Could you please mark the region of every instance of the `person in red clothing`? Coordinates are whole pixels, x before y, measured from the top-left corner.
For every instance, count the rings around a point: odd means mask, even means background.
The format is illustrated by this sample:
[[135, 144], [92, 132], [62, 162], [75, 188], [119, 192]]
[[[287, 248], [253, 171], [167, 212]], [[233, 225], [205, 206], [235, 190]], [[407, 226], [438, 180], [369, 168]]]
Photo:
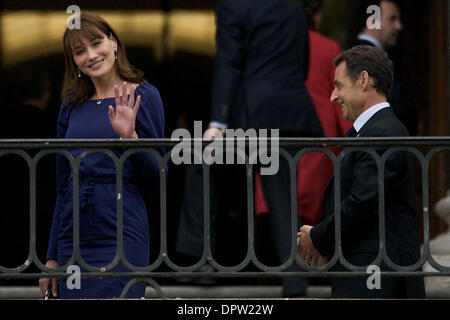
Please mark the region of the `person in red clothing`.
[[[334, 41], [322, 35], [317, 31], [321, 23], [323, 0], [299, 0], [307, 15], [309, 30], [309, 68], [307, 80], [305, 84], [310, 95], [319, 118], [325, 137], [345, 137], [347, 132], [352, 126], [352, 122], [344, 120], [338, 104], [330, 102], [330, 97], [334, 87], [334, 68], [333, 61], [341, 51], [339, 45]], [[323, 217], [322, 206], [324, 194], [329, 180], [333, 171], [333, 166], [327, 156], [319, 152], [312, 152], [303, 156], [298, 163], [297, 176], [297, 194], [298, 198], [297, 205], [301, 223], [314, 226]], [[256, 176], [255, 187], [255, 213], [259, 214], [268, 212], [258, 175]], [[335, 147], [328, 148], [337, 155], [340, 150]]]

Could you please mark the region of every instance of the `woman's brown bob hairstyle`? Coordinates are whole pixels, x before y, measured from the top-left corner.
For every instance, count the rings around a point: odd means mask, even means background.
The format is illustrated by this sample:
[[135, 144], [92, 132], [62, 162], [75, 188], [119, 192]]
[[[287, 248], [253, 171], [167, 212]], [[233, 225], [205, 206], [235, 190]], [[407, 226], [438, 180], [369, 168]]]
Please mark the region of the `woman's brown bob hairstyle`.
[[62, 87], [61, 99], [70, 106], [78, 104], [83, 101], [87, 100], [95, 94], [95, 88], [90, 78], [82, 73], [80, 78], [78, 75], [79, 71], [73, 59], [73, 49], [80, 44], [80, 40], [83, 36], [91, 40], [99, 37], [103, 38], [105, 35], [109, 37], [111, 36], [115, 38], [117, 42], [117, 58], [114, 65], [120, 78], [128, 82], [139, 83], [145, 80], [143, 72], [133, 67], [129, 62], [127, 58], [125, 49], [122, 43], [116, 33], [106, 21], [95, 13], [83, 11], [80, 15], [80, 29], [66, 29], [63, 38], [63, 43], [65, 59], [65, 72]]

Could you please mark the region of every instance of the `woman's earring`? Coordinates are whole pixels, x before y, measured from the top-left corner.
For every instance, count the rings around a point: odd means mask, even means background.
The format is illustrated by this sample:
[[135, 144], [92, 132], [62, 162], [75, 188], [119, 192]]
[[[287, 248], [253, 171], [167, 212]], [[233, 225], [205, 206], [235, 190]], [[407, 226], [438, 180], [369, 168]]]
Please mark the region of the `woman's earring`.
[[78, 77], [81, 78], [81, 73], [79, 69], [78, 72]]
[[116, 60], [117, 58], [117, 51], [115, 49], [114, 54]]

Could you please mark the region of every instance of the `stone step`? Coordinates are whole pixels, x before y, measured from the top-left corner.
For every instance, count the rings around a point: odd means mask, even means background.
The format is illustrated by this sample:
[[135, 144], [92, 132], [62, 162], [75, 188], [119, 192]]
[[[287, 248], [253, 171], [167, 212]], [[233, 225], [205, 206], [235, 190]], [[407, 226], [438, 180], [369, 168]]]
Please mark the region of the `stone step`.
[[[183, 298], [233, 298], [237, 299], [244, 298], [281, 298], [282, 287], [275, 285], [244, 285], [202, 286], [180, 285], [164, 285], [160, 287], [165, 297], [170, 299]], [[36, 286], [0, 286], [0, 299], [39, 299], [39, 288]], [[331, 295], [331, 288], [328, 286], [308, 286], [307, 293], [308, 298], [329, 298]], [[427, 289], [427, 298], [432, 299], [450, 299], [450, 288], [444, 289]], [[146, 292], [146, 298], [160, 298], [155, 289], [147, 285]]]
[[[182, 285], [163, 285], [160, 288], [165, 298], [254, 298], [281, 298], [282, 287], [275, 285], [258, 286], [256, 285], [238, 285], [208, 286]], [[35, 286], [0, 286], [0, 299], [39, 299], [39, 287]], [[325, 298], [330, 297], [331, 291], [330, 287], [326, 286], [310, 286], [307, 291], [308, 297], [321, 298]], [[155, 289], [151, 286], [147, 286], [146, 291], [146, 298], [160, 298]]]

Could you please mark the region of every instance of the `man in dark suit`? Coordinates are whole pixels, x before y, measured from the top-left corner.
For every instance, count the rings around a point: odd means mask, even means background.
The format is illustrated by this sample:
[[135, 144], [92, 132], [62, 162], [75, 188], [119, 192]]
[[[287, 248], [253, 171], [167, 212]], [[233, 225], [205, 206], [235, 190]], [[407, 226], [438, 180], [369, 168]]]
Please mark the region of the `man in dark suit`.
[[[393, 79], [393, 68], [392, 63], [383, 51], [373, 46], [356, 46], [340, 54], [334, 62], [336, 67], [335, 80], [335, 88], [329, 100], [341, 104], [344, 119], [354, 122], [353, 128], [349, 131], [349, 136], [370, 137], [409, 136], [405, 126], [398, 120], [387, 102]], [[365, 266], [372, 264], [378, 254], [379, 242], [378, 176], [376, 163], [372, 156], [364, 152], [356, 151], [346, 155], [342, 161], [340, 170], [341, 214], [341, 245], [344, 256], [352, 265]], [[415, 204], [416, 186], [415, 161], [407, 152], [396, 152], [387, 159], [384, 168], [385, 208], [385, 229], [387, 256], [397, 265], [408, 266], [419, 261], [419, 244], [416, 226]], [[362, 298], [424, 298], [424, 286], [422, 278], [413, 278], [381, 277], [381, 289], [369, 290], [364, 277], [343, 277], [331, 279], [333, 297]], [[299, 254], [304, 261], [311, 265], [322, 265], [324, 258], [330, 259], [334, 255], [335, 241], [334, 191], [332, 179], [326, 194], [324, 204], [324, 219], [315, 226], [302, 226], [299, 234]], [[386, 151], [386, 147], [378, 147], [374, 149], [380, 156]], [[347, 270], [338, 263], [333, 271]], [[380, 270], [391, 270], [381, 263]]]
[[[280, 136], [315, 137], [323, 136], [323, 132], [313, 105], [304, 84], [308, 68], [308, 38], [306, 18], [302, 8], [293, 0], [224, 0], [217, 6], [217, 32], [216, 36], [217, 50], [215, 61], [212, 107], [209, 137], [216, 136], [222, 137], [222, 133], [225, 128], [279, 129]], [[291, 250], [291, 222], [289, 165], [281, 158], [278, 173], [274, 175], [262, 175], [261, 180], [269, 208], [269, 222], [273, 239], [276, 243], [277, 254], [280, 264], [288, 260]], [[199, 248], [197, 255], [203, 247], [203, 233], [186, 229], [183, 234], [183, 225], [199, 226], [203, 224], [203, 211], [186, 203], [182, 212], [180, 224], [180, 237], [177, 242], [177, 252], [188, 254]], [[306, 281], [302, 278], [285, 280], [283, 296], [306, 296]], [[196, 186], [190, 183], [190, 190], [198, 189], [196, 197], [202, 194], [201, 175], [200, 166]], [[193, 204], [192, 197], [184, 197]]]
[[[400, 34], [403, 28], [399, 6], [395, 0], [362, 0], [356, 15], [356, 29], [360, 31], [354, 45], [368, 45], [375, 46], [387, 52], [389, 59], [393, 61], [394, 65], [394, 80], [392, 89], [388, 99], [395, 114], [406, 127], [410, 135], [416, 135], [418, 131], [418, 122], [417, 111], [413, 101], [407, 90], [406, 86], [401, 76], [400, 64], [397, 60], [395, 55], [392, 49], [397, 45]], [[380, 28], [370, 28], [367, 24], [368, 17], [367, 8], [372, 5], [377, 5], [380, 9], [381, 13]]]

